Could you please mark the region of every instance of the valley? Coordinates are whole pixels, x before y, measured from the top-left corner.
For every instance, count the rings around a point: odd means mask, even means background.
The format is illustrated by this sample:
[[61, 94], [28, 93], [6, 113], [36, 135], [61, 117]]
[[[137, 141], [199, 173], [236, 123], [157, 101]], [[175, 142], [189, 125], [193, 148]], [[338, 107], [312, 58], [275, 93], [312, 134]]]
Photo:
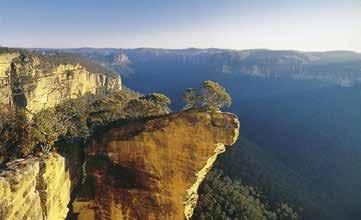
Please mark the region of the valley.
[[[240, 178], [246, 183], [258, 187], [268, 195], [276, 200], [285, 199], [291, 204], [304, 208], [305, 219], [356, 219], [361, 214], [359, 196], [354, 187], [361, 184], [361, 175], [357, 172], [361, 164], [360, 132], [361, 108], [360, 102], [361, 92], [358, 82], [361, 75], [360, 54], [349, 52], [304, 53], [289, 51], [251, 51], [248, 56], [239, 61], [235, 58], [247, 52], [230, 51], [217, 49], [201, 50], [194, 49], [180, 50], [143, 49], [127, 50], [105, 49], [70, 49], [65, 51], [79, 53], [114, 69], [118, 68], [126, 85], [141, 92], [158, 91], [168, 95], [173, 100], [171, 108], [177, 110], [183, 106], [181, 96], [184, 88], [193, 87], [203, 80], [211, 79], [221, 83], [232, 96], [233, 104], [230, 110], [238, 114], [241, 122], [241, 130], [243, 137], [255, 143], [256, 149], [249, 147], [249, 142], [239, 141], [233, 152], [225, 154], [219, 165], [232, 178]], [[258, 74], [247, 69], [248, 63], [264, 68], [268, 74]], [[126, 62], [116, 62], [115, 58], [120, 54], [127, 57]], [[228, 72], [221, 68], [225, 63], [229, 63]], [[248, 160], [238, 159], [246, 157]], [[254, 167], [255, 160], [258, 165]]]

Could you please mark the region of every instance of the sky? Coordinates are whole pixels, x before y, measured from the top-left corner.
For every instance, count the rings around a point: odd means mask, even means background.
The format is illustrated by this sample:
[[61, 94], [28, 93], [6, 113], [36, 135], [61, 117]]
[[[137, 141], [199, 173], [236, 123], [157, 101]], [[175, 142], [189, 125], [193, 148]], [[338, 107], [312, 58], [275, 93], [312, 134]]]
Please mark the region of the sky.
[[11, 47], [75, 48], [82, 47], [136, 48], [141, 47], [166, 48], [187, 48], [191, 47], [206, 48], [249, 49], [262, 48], [281, 50], [288, 49], [308, 51], [351, 50], [361, 52], [361, 0], [300, 0], [296, 1], [276, 0], [106, 0], [0, 0], [0, 45]]

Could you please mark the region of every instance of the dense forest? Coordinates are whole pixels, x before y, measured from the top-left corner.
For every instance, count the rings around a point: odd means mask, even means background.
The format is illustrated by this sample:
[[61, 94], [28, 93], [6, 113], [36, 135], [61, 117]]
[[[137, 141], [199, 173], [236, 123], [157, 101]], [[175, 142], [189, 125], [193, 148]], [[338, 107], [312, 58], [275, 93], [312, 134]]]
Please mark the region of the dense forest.
[[240, 179], [236, 180], [233, 180], [229, 177], [224, 175], [222, 171], [215, 168], [207, 174], [207, 177], [202, 184], [199, 191], [200, 197], [198, 201], [197, 207], [194, 212], [193, 219], [199, 219], [204, 220], [208, 219], [212, 220], [225, 219], [236, 219], [269, 220], [273, 219], [286, 220], [292, 220], [299, 219], [299, 215], [290, 207], [286, 203], [278, 202], [269, 203], [265, 197], [259, 192], [251, 186], [244, 185]]

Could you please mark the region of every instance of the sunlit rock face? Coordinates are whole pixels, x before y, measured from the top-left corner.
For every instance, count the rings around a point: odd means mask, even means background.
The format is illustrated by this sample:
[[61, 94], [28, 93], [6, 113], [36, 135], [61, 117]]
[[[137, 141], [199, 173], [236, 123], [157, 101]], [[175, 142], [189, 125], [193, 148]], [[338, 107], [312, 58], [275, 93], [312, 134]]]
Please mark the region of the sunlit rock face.
[[27, 101], [27, 109], [33, 112], [37, 112], [42, 109], [55, 106], [67, 99], [80, 97], [87, 93], [98, 94], [102, 94], [111, 89], [116, 88], [120, 89], [120, 79], [110, 79], [106, 76], [101, 74], [93, 74], [89, 72], [84, 68], [79, 65], [59, 65], [54, 71], [52, 76], [42, 78], [36, 81], [36, 83], [29, 85], [24, 85], [24, 94]]
[[[74, 146], [69, 146], [68, 153], [63, 153], [65, 158], [55, 153], [39, 156], [34, 156], [9, 163], [0, 172], [0, 219], [14, 220], [19, 219], [49, 219], [53, 220], [69, 218], [70, 219], [179, 219], [190, 218], [198, 198], [197, 191], [200, 184], [216, 159], [217, 155], [225, 150], [225, 145], [230, 145], [234, 143], [238, 135], [239, 124], [236, 116], [229, 113], [182, 112], [143, 120], [120, 123], [98, 133], [91, 141], [86, 151], [88, 161], [82, 166], [80, 151], [74, 150]], [[72, 190], [82, 180], [80, 172], [87, 178], [84, 184], [78, 186], [80, 190], [70, 206], [72, 212], [68, 214]]]
[[73, 217], [79, 219], [181, 219], [190, 218], [198, 198], [197, 191], [200, 184], [216, 159], [217, 155], [225, 150], [225, 145], [232, 145], [238, 137], [239, 123], [237, 117], [231, 113], [183, 112], [146, 120], [121, 123], [99, 133], [91, 142], [87, 151], [88, 159], [86, 167], [87, 180], [83, 187], [82, 191], [73, 203]]
[[9, 220], [32, 219], [40, 220], [45, 219], [58, 220], [65, 219], [68, 212], [67, 206], [70, 200], [71, 182], [69, 171], [67, 170], [64, 157], [54, 153], [41, 158], [37, 157], [31, 157], [27, 159], [14, 161], [8, 164], [6, 168], [1, 171], [0, 176], [0, 219]]
[[20, 54], [16, 53], [3, 53], [5, 54], [0, 54], [0, 78], [7, 78], [7, 71], [10, 69], [12, 60]]
[[11, 66], [12, 60], [18, 56], [20, 55], [17, 53], [3, 53], [5, 54], [0, 54], [0, 104], [8, 104], [10, 103], [12, 99], [11, 94], [11, 87], [10, 82], [9, 73]]
[[113, 90], [121, 90], [121, 81], [119, 76], [111, 76], [104, 73], [98, 73], [90, 72], [84, 67], [78, 64], [61, 64], [54, 66], [46, 66], [46, 61], [35, 56], [29, 58], [25, 61], [19, 62], [15, 62], [13, 58], [17, 58], [18, 54], [4, 54], [0, 56], [0, 104], [8, 104], [20, 107], [25, 107], [30, 111], [35, 113], [45, 108], [53, 107], [68, 99], [80, 97], [87, 93], [96, 94], [103, 94]]

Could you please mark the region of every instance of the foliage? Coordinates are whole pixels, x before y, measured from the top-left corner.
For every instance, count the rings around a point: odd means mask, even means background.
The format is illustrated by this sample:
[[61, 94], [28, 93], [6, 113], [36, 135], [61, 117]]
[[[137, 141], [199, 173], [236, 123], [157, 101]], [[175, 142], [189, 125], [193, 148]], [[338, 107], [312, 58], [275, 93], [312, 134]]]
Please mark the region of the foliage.
[[0, 164], [6, 160], [14, 158], [18, 156], [25, 156], [33, 151], [34, 141], [30, 133], [30, 126], [28, 123], [24, 112], [11, 108], [3, 106], [0, 106]]
[[290, 220], [299, 219], [298, 215], [284, 203], [278, 209], [273, 211], [260, 193], [252, 187], [244, 185], [239, 181], [235, 181], [226, 176], [224, 176], [221, 170], [215, 170], [209, 172], [199, 191], [200, 195], [197, 206], [192, 219], [208, 219], [212, 220], [225, 219], [266, 220], [271, 219]]
[[108, 122], [117, 120], [122, 119], [126, 117], [124, 111], [125, 106], [132, 100], [141, 97], [142, 95], [127, 88], [123, 87], [122, 91], [114, 92], [109, 95], [104, 97], [98, 98], [93, 102], [89, 106], [89, 122], [91, 127], [92, 127], [108, 123]]
[[0, 54], [13, 53], [19, 52], [19, 49], [9, 48], [5, 47], [1, 47], [0, 45]]
[[171, 102], [169, 98], [162, 94], [157, 93], [153, 93], [136, 99], [134, 99], [128, 102], [124, 109], [124, 113], [126, 117], [133, 118], [135, 118], [147, 116], [151, 116], [167, 114], [169, 113], [169, 109], [168, 106]]
[[288, 220], [299, 219], [299, 217], [297, 213], [286, 203], [281, 203], [275, 211], [278, 217], [278, 219], [284, 220]]
[[67, 133], [68, 128], [73, 125], [69, 122], [75, 115], [71, 112], [62, 112], [58, 111], [54, 108], [50, 108], [42, 111], [35, 115], [32, 121], [32, 134], [37, 141], [37, 145], [40, 146], [43, 152], [47, 153], [51, 150], [55, 143], [59, 138]]
[[73, 99], [66, 101], [60, 105], [56, 106], [55, 109], [58, 116], [62, 115], [69, 121], [63, 122], [66, 127], [66, 133], [67, 137], [76, 138], [86, 139], [91, 133], [90, 129], [87, 122], [88, 112], [92, 110], [89, 109], [89, 105], [99, 98], [95, 95], [91, 94], [86, 94], [82, 97], [77, 99]]
[[94, 132], [97, 127], [101, 127], [120, 119], [135, 118], [150, 116], [160, 115], [169, 113], [168, 105], [171, 104], [169, 98], [162, 94], [154, 93], [144, 96], [129, 89], [124, 89], [105, 96], [101, 95], [88, 94], [76, 99], [71, 99], [53, 108], [45, 109], [35, 114], [24, 110], [2, 107], [0, 114], [0, 164], [5, 161], [18, 157], [23, 157], [40, 150], [45, 153], [50, 152], [59, 140], [81, 140], [85, 141]]
[[171, 100], [166, 96], [164, 94], [156, 93], [152, 93], [144, 97], [147, 100], [156, 104], [158, 104], [164, 107], [166, 107], [171, 104]]
[[217, 83], [210, 80], [208, 80], [203, 82], [200, 88], [198, 89], [191, 88], [187, 89], [183, 95], [183, 99], [186, 103], [185, 108], [196, 108], [214, 110], [219, 110], [224, 107], [230, 107], [232, 101], [230, 95], [226, 91], [224, 87]]

